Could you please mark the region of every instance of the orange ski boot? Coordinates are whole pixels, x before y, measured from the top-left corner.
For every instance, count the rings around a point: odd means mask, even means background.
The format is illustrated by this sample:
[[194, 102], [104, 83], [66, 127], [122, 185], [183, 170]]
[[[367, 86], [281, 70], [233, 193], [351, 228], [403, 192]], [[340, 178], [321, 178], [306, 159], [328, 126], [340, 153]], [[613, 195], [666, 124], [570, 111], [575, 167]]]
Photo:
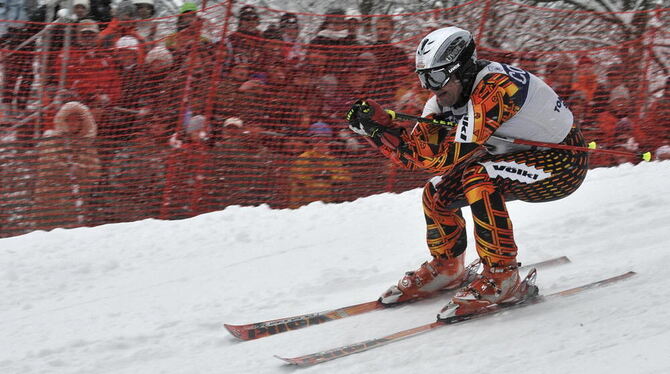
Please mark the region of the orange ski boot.
[[456, 293], [449, 304], [443, 308], [438, 318], [444, 319], [454, 315], [464, 315], [476, 313], [478, 310], [483, 309], [495, 304], [502, 304], [517, 303], [523, 301], [537, 291], [537, 287], [534, 284], [536, 274], [535, 269], [532, 269], [527, 278], [522, 282], [519, 276], [519, 264], [515, 264], [502, 267], [492, 267], [485, 264], [482, 273], [476, 277], [476, 279], [463, 289]]
[[452, 259], [435, 258], [428, 262], [424, 262], [418, 270], [407, 272], [403, 278], [395, 285], [391, 287], [380, 297], [379, 301], [386, 305], [405, 302], [409, 300], [423, 298], [431, 295], [438, 291], [445, 289], [452, 289], [460, 287], [470, 279], [477, 271], [479, 264], [479, 259], [466, 268], [464, 264], [465, 253], [457, 257]]

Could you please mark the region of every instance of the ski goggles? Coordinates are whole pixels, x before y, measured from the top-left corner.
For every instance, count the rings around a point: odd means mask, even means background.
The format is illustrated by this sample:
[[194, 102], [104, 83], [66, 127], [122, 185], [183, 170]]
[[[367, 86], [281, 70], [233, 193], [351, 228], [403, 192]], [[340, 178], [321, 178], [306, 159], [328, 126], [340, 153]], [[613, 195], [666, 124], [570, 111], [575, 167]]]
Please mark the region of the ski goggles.
[[453, 76], [452, 72], [456, 70], [459, 66], [444, 66], [444, 67], [432, 69], [422, 70], [418, 70], [417, 73], [421, 82], [423, 88], [426, 88], [435, 91], [440, 89], [446, 85], [452, 78]]

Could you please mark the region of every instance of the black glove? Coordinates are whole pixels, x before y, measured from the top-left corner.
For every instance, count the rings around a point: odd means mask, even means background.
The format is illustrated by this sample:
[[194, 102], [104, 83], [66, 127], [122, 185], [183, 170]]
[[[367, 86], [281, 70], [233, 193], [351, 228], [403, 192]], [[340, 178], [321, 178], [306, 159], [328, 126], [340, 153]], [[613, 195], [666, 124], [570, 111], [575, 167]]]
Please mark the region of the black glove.
[[361, 135], [376, 138], [382, 133], [390, 128], [391, 124], [391, 116], [382, 109], [380, 105], [373, 100], [367, 99], [360, 99], [354, 103], [352, 107], [348, 112], [346, 118], [349, 123], [349, 128], [354, 132]]

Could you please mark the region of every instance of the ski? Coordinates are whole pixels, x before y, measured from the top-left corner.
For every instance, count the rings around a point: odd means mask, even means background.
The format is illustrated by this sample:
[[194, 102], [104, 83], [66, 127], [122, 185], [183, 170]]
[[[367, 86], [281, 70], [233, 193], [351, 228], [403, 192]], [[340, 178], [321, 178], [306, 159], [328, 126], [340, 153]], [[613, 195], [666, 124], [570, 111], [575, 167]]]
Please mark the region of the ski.
[[503, 311], [519, 308], [544, 302], [555, 298], [572, 295], [594, 288], [617, 282], [631, 277], [637, 273], [630, 271], [629, 272], [572, 288], [560, 291], [547, 295], [538, 295], [528, 299], [523, 302], [509, 305], [494, 305], [474, 314], [451, 317], [394, 333], [381, 338], [367, 340], [316, 353], [290, 358], [283, 357], [275, 355], [275, 357], [289, 364], [303, 367], [315, 365], [368, 350], [407, 338], [412, 337], [442, 327], [462, 322], [496, 314]]
[[[356, 304], [325, 311], [300, 315], [253, 323], [240, 325], [224, 324], [224, 327], [235, 337], [242, 340], [252, 340], [270, 336], [285, 332], [320, 324], [327, 322], [370, 312], [372, 311], [404, 305], [415, 302], [422, 299], [416, 299], [407, 302], [390, 305], [383, 304], [377, 300]], [[565, 256], [561, 256], [525, 266], [523, 268], [542, 268], [565, 264], [570, 262], [569, 258]], [[435, 295], [443, 294], [445, 292], [455, 291], [457, 289], [451, 289], [438, 292]], [[469, 279], [463, 283], [469, 283]]]

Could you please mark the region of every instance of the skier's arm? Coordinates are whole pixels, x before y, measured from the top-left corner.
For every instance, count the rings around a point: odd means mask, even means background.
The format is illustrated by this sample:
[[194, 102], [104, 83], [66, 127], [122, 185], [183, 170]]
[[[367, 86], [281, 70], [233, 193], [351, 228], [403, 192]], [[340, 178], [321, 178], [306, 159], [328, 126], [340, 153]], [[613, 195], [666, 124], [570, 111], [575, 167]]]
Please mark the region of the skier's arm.
[[475, 87], [468, 103], [468, 112], [459, 122], [454, 131], [424, 123], [418, 123], [411, 134], [402, 133], [401, 137], [400, 146], [394, 148], [383, 145], [379, 149], [388, 157], [411, 169], [419, 168], [442, 174], [448, 172], [456, 165], [484, 152], [484, 144], [497, 129], [506, 121], [517, 113], [521, 106], [517, 87], [505, 74], [491, 74], [486, 77]]
[[[403, 128], [393, 126], [390, 116], [373, 100], [361, 99], [354, 104], [347, 114], [350, 129], [358, 134], [363, 136], [383, 154], [397, 165], [409, 169], [422, 169], [435, 170], [436, 164], [443, 163], [448, 158], [442, 147], [451, 143], [444, 140], [449, 131], [445, 128], [424, 125], [419, 123], [411, 135]], [[434, 157], [437, 152], [444, 156], [438, 160]], [[451, 147], [456, 151], [460, 151], [461, 145]]]

